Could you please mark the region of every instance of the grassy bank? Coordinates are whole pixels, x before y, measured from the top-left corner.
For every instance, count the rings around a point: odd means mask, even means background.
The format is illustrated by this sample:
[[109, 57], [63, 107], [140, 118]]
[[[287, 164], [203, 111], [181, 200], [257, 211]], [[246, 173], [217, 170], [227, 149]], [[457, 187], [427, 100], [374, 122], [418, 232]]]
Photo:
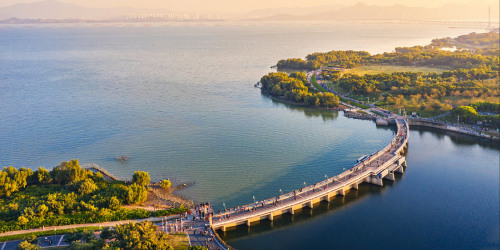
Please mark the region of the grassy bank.
[[314, 75], [312, 75], [311, 80], [312, 83], [314, 87], [323, 92], [328, 92], [328, 91], [318, 84], [316, 80], [316, 76]]

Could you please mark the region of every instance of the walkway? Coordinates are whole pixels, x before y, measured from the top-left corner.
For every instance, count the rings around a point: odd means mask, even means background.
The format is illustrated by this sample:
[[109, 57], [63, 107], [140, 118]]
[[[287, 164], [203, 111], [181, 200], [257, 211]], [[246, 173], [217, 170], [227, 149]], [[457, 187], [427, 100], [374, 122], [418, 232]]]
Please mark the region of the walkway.
[[[187, 233], [189, 240], [189, 246], [202, 246], [206, 247], [211, 250], [221, 250], [230, 249], [215, 233], [209, 225], [209, 221], [201, 217], [196, 213], [196, 209], [192, 207], [190, 215], [183, 218], [168, 221], [166, 224], [160, 225], [160, 230], [170, 233], [182, 232]], [[213, 210], [207, 205], [207, 213], [213, 213]]]
[[[127, 220], [107, 222], [97, 223], [78, 224], [59, 226], [54, 226], [42, 228], [23, 230], [5, 232], [0, 234], [0, 236], [14, 235], [21, 234], [31, 233], [45, 231], [52, 231], [57, 233], [57, 230], [66, 229], [78, 228], [85, 227], [100, 227], [98, 226], [106, 227], [115, 226], [120, 224], [124, 224], [132, 222], [136, 223], [144, 221], [161, 221], [166, 217], [152, 217], [148, 218], [142, 219]], [[167, 220], [175, 219], [181, 217], [178, 215], [174, 215], [170, 216], [166, 216]]]
[[223, 213], [214, 216], [212, 223], [213, 228], [225, 231], [227, 227], [233, 227], [237, 225], [244, 224], [250, 226], [252, 222], [264, 219], [273, 220], [273, 216], [289, 213], [293, 214], [295, 210], [300, 209], [305, 206], [312, 208], [314, 204], [323, 200], [330, 201], [331, 198], [337, 195], [345, 195], [345, 192], [352, 188], [357, 189], [359, 184], [366, 182], [382, 186], [383, 185], [382, 178], [394, 180], [394, 171], [403, 173], [403, 168], [406, 164], [406, 158], [401, 155], [407, 144], [408, 138], [408, 124], [403, 118], [399, 117], [396, 120], [398, 131], [396, 136], [388, 146], [378, 152], [371, 155], [350, 169], [336, 176], [326, 179], [326, 180], [292, 192], [265, 200], [241, 206], [228, 210]]

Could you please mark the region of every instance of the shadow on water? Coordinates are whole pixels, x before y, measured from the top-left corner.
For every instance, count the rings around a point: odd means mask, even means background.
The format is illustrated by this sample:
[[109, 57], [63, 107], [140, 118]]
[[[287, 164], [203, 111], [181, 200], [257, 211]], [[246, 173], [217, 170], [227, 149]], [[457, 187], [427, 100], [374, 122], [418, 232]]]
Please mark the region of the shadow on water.
[[302, 106], [299, 104], [287, 103], [287, 102], [276, 99], [269, 96], [264, 93], [261, 93], [261, 94], [263, 98], [270, 99], [275, 107], [285, 107], [290, 110], [294, 112], [298, 112], [302, 113], [307, 117], [309, 118], [320, 117], [325, 121], [329, 121], [337, 119], [339, 112], [337, 111], [328, 110], [324, 109], [316, 108], [306, 106]]
[[412, 131], [417, 131], [419, 136], [423, 137], [426, 133], [430, 133], [436, 138], [440, 141], [446, 139], [444, 138], [449, 137], [454, 144], [458, 146], [472, 146], [479, 145], [486, 148], [495, 149], [500, 149], [500, 144], [494, 141], [473, 136], [448, 131], [444, 131], [439, 129], [423, 127], [413, 127], [409, 129]]
[[358, 190], [352, 189], [344, 196], [335, 196], [330, 202], [322, 201], [314, 205], [313, 209], [306, 207], [295, 211], [294, 215], [287, 213], [277, 216], [275, 216], [273, 221], [267, 220], [263, 220], [252, 223], [250, 227], [243, 225], [239, 225], [229, 229], [225, 232], [218, 230], [217, 232], [222, 239], [229, 244], [233, 241], [241, 240], [246, 238], [250, 238], [272, 232], [275, 230], [283, 230], [287, 228], [300, 226], [301, 224], [310, 223], [327, 215], [354, 205], [363, 201], [363, 199], [373, 196], [379, 196], [396, 185], [402, 180], [404, 175], [397, 173], [395, 173], [396, 180], [394, 181], [384, 179], [384, 186], [382, 187], [371, 184], [364, 183], [360, 184]]

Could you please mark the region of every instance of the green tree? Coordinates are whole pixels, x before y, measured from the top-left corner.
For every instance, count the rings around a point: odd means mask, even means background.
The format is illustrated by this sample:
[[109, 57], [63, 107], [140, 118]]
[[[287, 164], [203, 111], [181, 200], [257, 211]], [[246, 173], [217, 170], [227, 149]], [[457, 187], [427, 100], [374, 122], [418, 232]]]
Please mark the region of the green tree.
[[115, 196], [112, 196], [109, 200], [108, 207], [109, 209], [116, 210], [120, 208], [121, 204], [120, 200]]
[[51, 174], [53, 178], [55, 183], [63, 185], [67, 184], [71, 182], [75, 182], [80, 181], [85, 179], [93, 173], [81, 168], [77, 159], [73, 159], [68, 162], [62, 162], [51, 171]]
[[171, 187], [171, 183], [169, 179], [165, 179], [160, 182], [160, 186], [164, 189], [167, 189]]
[[41, 248], [37, 245], [35, 245], [25, 240], [26, 241], [22, 241], [16, 248], [18, 250], [38, 250]]
[[112, 229], [109, 230], [109, 233], [106, 233], [106, 237], [114, 240], [109, 243], [111, 248], [128, 249], [173, 249], [170, 244], [168, 237], [165, 233], [158, 231], [158, 227], [152, 223], [148, 221], [137, 223], [133, 223], [118, 225]]
[[141, 186], [145, 186], [149, 184], [150, 182], [150, 177], [148, 172], [140, 171], [135, 171], [132, 177], [134, 183]]
[[477, 112], [473, 107], [467, 106], [461, 106], [457, 107], [452, 110], [452, 114], [456, 117], [459, 116], [460, 121], [464, 121], [471, 122], [475, 121], [479, 116]]
[[9, 197], [13, 193], [17, 191], [22, 188], [26, 188], [28, 178], [34, 173], [29, 169], [24, 168], [24, 167], [18, 170], [11, 166], [7, 168], [3, 168], [2, 172], [0, 172], [0, 196], [5, 196]]
[[127, 202], [130, 204], [136, 204], [141, 203], [147, 200], [147, 191], [146, 187], [134, 183], [129, 187], [127, 195]]
[[42, 218], [46, 215], [49, 210], [49, 208], [44, 204], [42, 204], [38, 206], [37, 211], [37, 215], [41, 218]]
[[28, 218], [27, 218], [24, 216], [19, 216], [17, 221], [19, 225], [25, 225], [29, 222]]
[[94, 182], [92, 179], [84, 179], [86, 180], [79, 181], [77, 185], [78, 185], [78, 193], [80, 193], [82, 195], [90, 194], [98, 189], [98, 187]]
[[44, 184], [48, 184], [52, 182], [52, 178], [48, 170], [42, 167], [39, 167], [37, 171], [34, 172], [34, 181], [35, 183]]

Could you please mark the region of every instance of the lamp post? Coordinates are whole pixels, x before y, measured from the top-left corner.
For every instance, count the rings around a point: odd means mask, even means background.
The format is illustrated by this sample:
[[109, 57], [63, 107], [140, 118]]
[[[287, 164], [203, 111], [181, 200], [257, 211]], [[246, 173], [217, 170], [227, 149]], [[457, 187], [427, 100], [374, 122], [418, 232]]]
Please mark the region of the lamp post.
[[253, 200], [255, 204], [256, 203], [255, 196], [253, 196]]
[[225, 203], [223, 201], [223, 205], [226, 212], [226, 209], [227, 211]]
[[280, 194], [282, 195], [282, 189], [279, 189]]

